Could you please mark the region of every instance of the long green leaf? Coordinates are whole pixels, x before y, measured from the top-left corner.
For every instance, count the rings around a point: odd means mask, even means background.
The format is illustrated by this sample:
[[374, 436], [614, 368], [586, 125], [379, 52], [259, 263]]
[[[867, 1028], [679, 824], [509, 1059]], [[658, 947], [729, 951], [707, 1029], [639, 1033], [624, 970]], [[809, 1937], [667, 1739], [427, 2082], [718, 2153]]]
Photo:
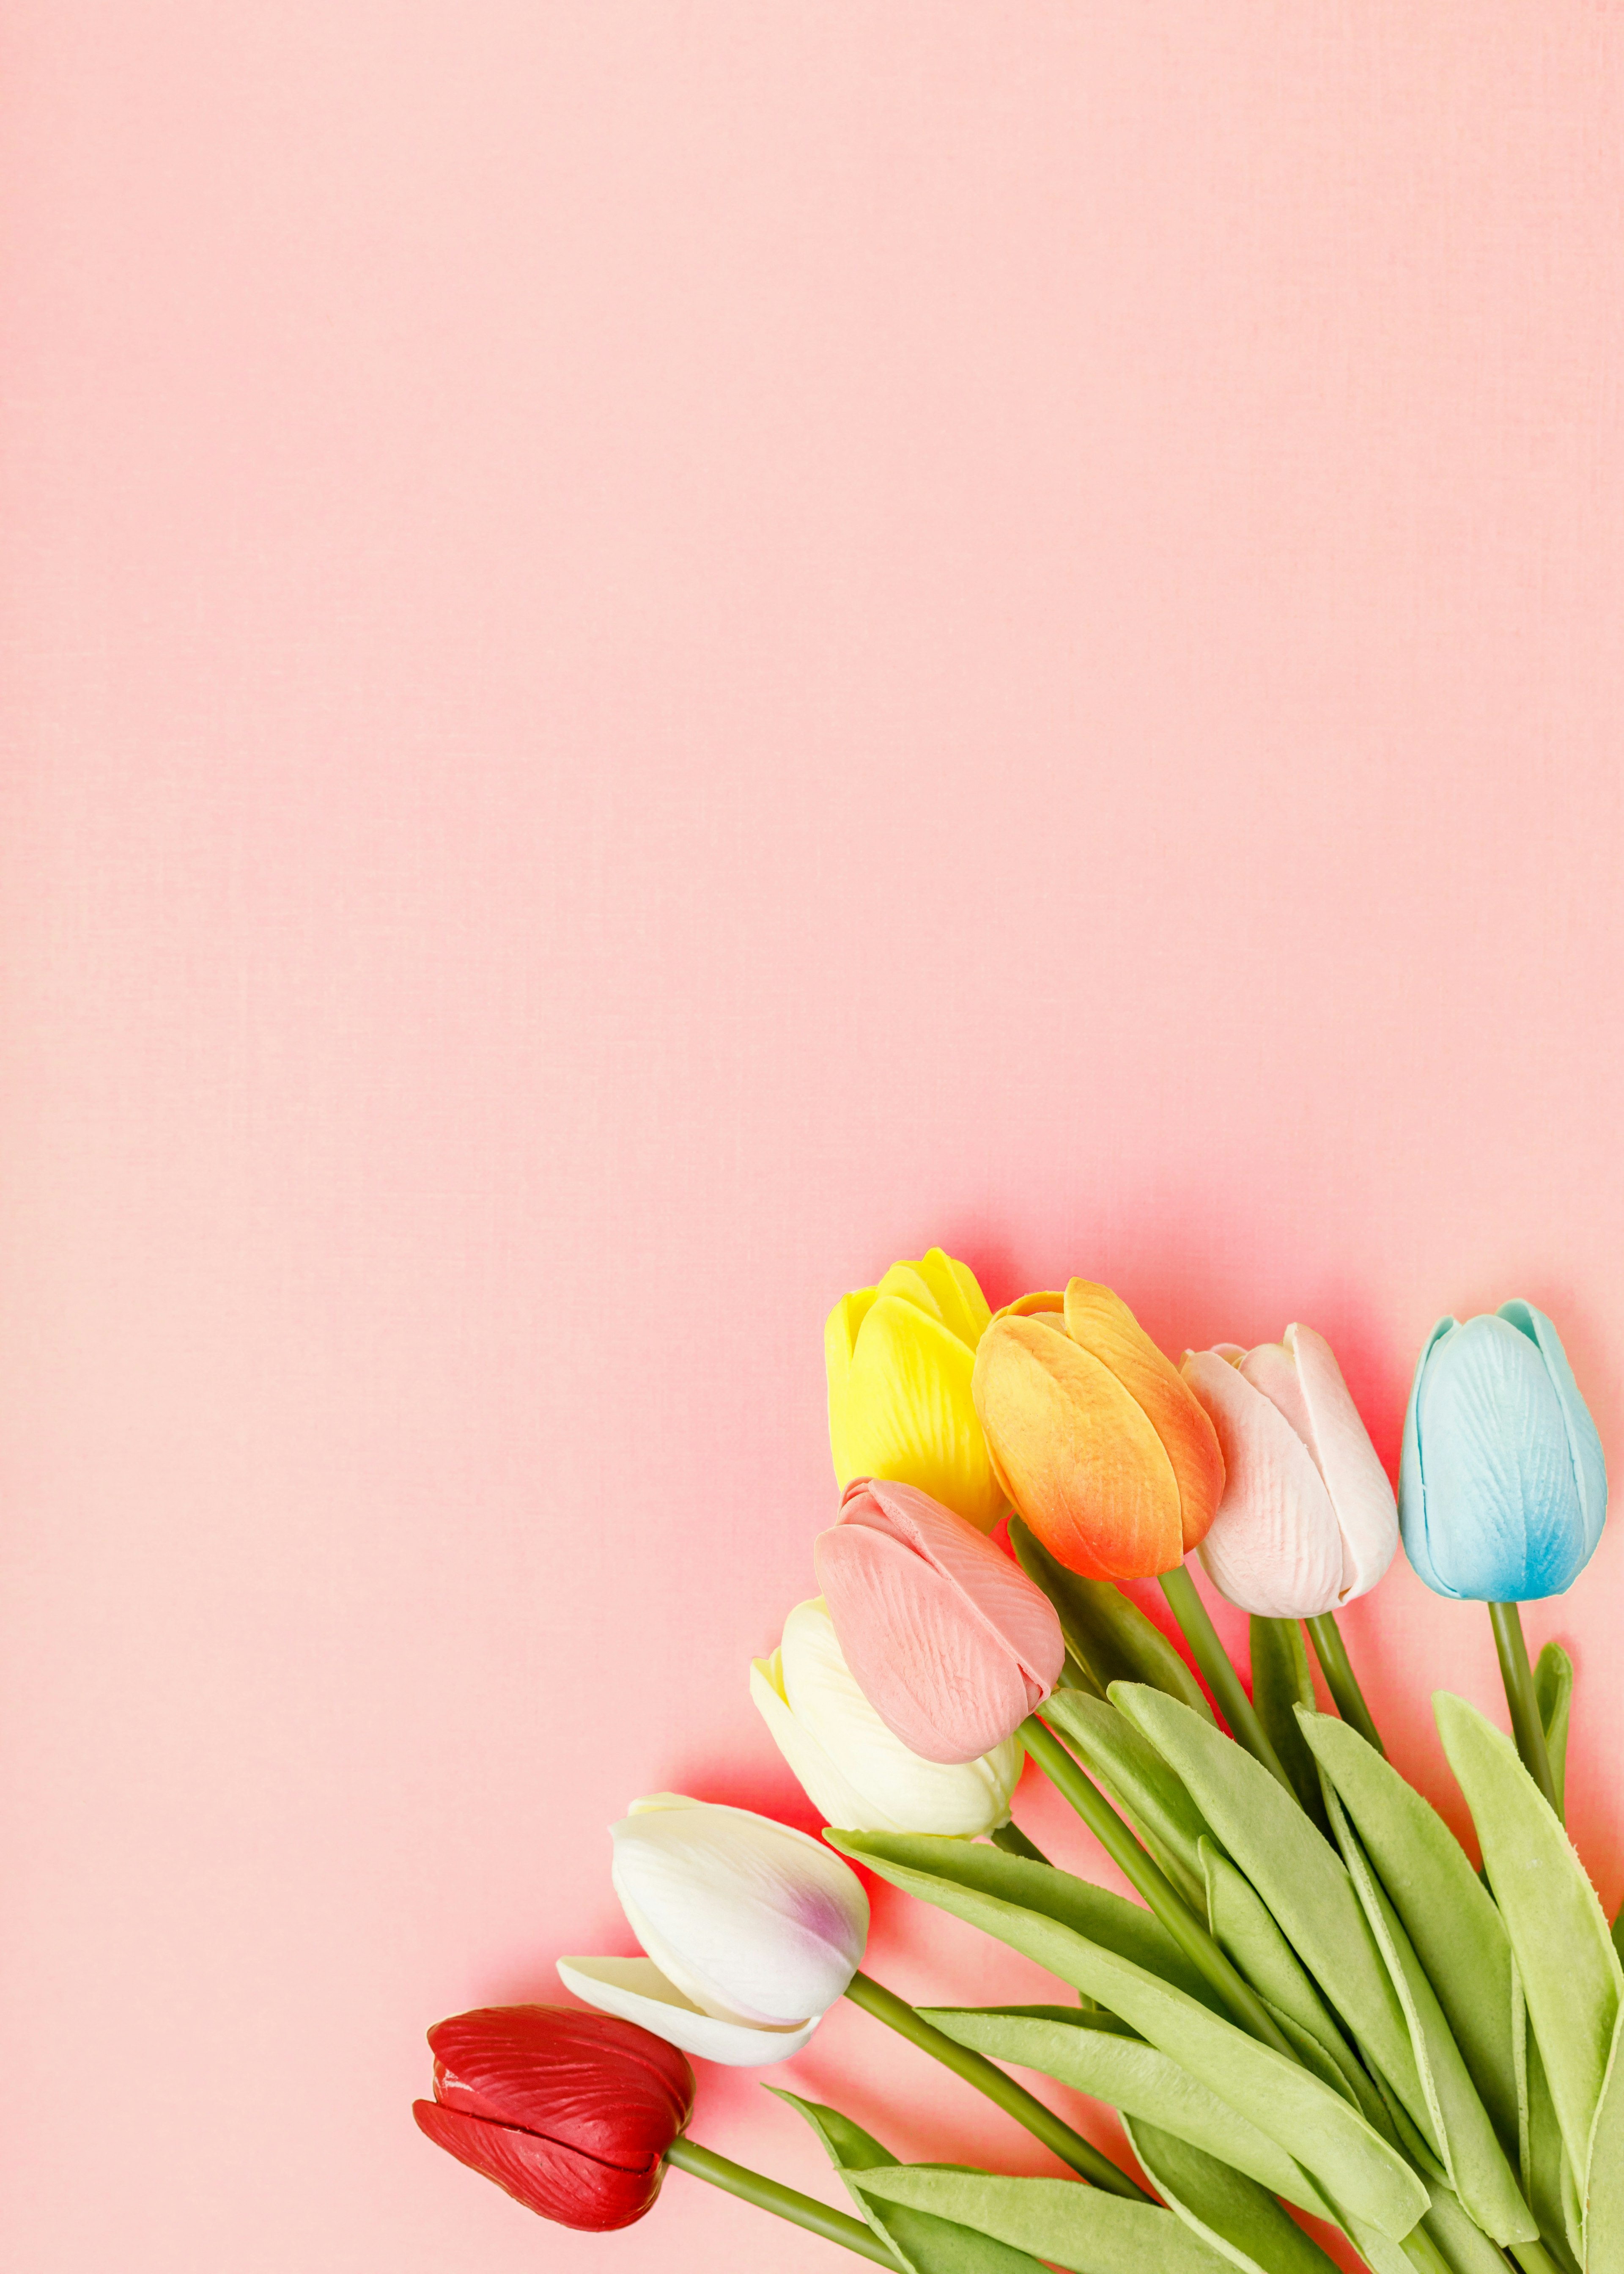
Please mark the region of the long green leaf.
[[1575, 1670], [1569, 1656], [1559, 1644], [1549, 1641], [1542, 1650], [1533, 1673], [1535, 1697], [1545, 1734], [1558, 1811], [1562, 1814], [1565, 1805], [1565, 1771]]
[[1409, 2025], [1415, 2056], [1451, 2187], [1473, 2220], [1501, 2245], [1537, 2240], [1538, 2226], [1526, 2203], [1432, 1990], [1401, 1922], [1375, 1875], [1334, 1788], [1327, 1796], [1333, 1829]]
[[1583, 2185], [1593, 2124], [1612, 2049], [1624, 1978], [1597, 1894], [1559, 1822], [1507, 1740], [1467, 1702], [1441, 1691], [1434, 1697], [1434, 1710], [1447, 1757], [1472, 1811], [1490, 1886], [1507, 1927], [1568, 2157]]
[[1216, 1992], [1185, 1957], [1165, 1928], [1141, 1906], [1053, 1866], [1008, 1854], [988, 1844], [944, 1835], [865, 1834], [859, 1836], [868, 1861], [882, 1855], [892, 1862], [929, 1873], [1056, 1921], [1187, 1992], [1216, 2012], [1227, 2012]]
[[942, 2220], [923, 2210], [890, 2203], [877, 2210], [868, 2195], [854, 2182], [859, 2172], [897, 2167], [898, 2159], [854, 2121], [831, 2107], [804, 2099], [781, 2088], [766, 2088], [800, 2113], [816, 2134], [861, 2216], [914, 2274], [1042, 2274], [1033, 2258], [988, 2235]]
[[1518, 2139], [1517, 2043], [1511, 1947], [1500, 1914], [1452, 1833], [1423, 1796], [1350, 1726], [1331, 1717], [1304, 1715], [1301, 1735], [1335, 1788], [1430, 1982], [1504, 2148], [1514, 2154]]
[[1408, 2233], [1427, 2206], [1425, 2190], [1407, 2165], [1346, 2101], [1301, 2067], [1247, 2036], [1177, 1987], [1055, 1920], [941, 1876], [892, 1859], [885, 1835], [831, 1832], [825, 1835], [840, 1852], [866, 1864], [888, 1880], [996, 1937], [1109, 2008], [1304, 2164], [1327, 2196], [1399, 2239]]
[[1541, 2229], [1542, 2237], [1566, 2268], [1576, 2269], [1580, 2261], [1568, 2229], [1570, 2210], [1574, 2199], [1565, 2144], [1536, 2040], [1530, 2035], [1527, 2043], [1526, 2076], [1527, 2110], [1527, 2142], [1522, 2168], [1524, 2187]]
[[1331, 2218], [1334, 2211], [1307, 2174], [1287, 2151], [1169, 2056], [1137, 2037], [1126, 2038], [1030, 2016], [960, 2009], [929, 2009], [926, 2016], [948, 2036], [993, 2059], [1034, 2069], [1201, 2150], [1317, 2216]]
[[1128, 2138], [1143, 2167], [1167, 2203], [1196, 2233], [1245, 2274], [1328, 2274], [1335, 2263], [1290, 2218], [1263, 2186], [1203, 2150], [1141, 2120], [1126, 2122]]
[[1210, 1839], [1204, 1839], [1199, 1848], [1210, 1931], [1243, 1975], [1277, 2012], [1285, 2014], [1321, 2044], [1340, 2071], [1349, 2072], [1357, 2067], [1357, 2059], [1335, 2020], [1267, 1907], [1248, 1880]]
[[1184, 1898], [1199, 1909], [1203, 1900], [1198, 1854], [1199, 1842], [1208, 1827], [1177, 1776], [1158, 1751], [1113, 1705], [1076, 1690], [1058, 1690], [1049, 1698], [1043, 1711], [1116, 1805], [1125, 1814]]
[[1144, 1686], [1117, 1683], [1110, 1695], [1178, 1773], [1226, 1852], [1263, 1899], [1315, 1983], [1388, 2081], [1417, 2127], [1435, 2150], [1432, 2121], [1403, 2014], [1343, 1862], [1278, 1782], [1242, 1749], [1174, 1701]]
[[999, 2177], [926, 2165], [901, 2166], [861, 2173], [855, 2181], [864, 2193], [883, 2203], [903, 2203], [991, 2236], [1077, 2274], [1229, 2274], [1229, 2263], [1166, 2209], [1129, 2201], [1067, 2180]]
[[1253, 1706], [1304, 1810], [1329, 1837], [1317, 1766], [1305, 1743], [1294, 1711], [1298, 1706], [1315, 1711], [1315, 1697], [1302, 1627], [1297, 1620], [1271, 1618], [1252, 1615], [1249, 1623]]
[[1116, 1679], [1145, 1683], [1179, 1698], [1209, 1721], [1214, 1717], [1197, 1679], [1162, 1630], [1111, 1583], [1091, 1581], [1067, 1569], [1049, 1555], [1022, 1519], [1012, 1515], [1008, 1525], [1010, 1541], [1022, 1569], [1047, 1594], [1056, 1608], [1068, 1649], [1093, 1677], [1102, 1695]]
[[1507, 2260], [1502, 2253], [1468, 2214], [1457, 2197], [1446, 2187], [1433, 2187], [1432, 2204], [1423, 2224], [1454, 2274], [1507, 2274]]
[[1585, 2274], [1624, 2274], [1624, 2017], [1617, 2024], [1606, 2078], [1593, 2127], [1589, 2165], [1588, 2194], [1584, 2214]]

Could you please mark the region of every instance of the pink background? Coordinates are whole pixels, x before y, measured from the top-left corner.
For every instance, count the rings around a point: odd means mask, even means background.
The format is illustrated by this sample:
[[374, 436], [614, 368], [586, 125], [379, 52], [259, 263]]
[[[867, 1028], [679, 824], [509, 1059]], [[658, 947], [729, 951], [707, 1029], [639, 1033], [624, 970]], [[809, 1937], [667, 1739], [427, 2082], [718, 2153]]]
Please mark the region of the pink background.
[[[606, 1820], [662, 1785], [805, 1813], [744, 1696], [830, 1512], [819, 1324], [838, 1291], [936, 1239], [973, 1260], [995, 1301], [1076, 1270], [1115, 1283], [1166, 1346], [1320, 1326], [1392, 1458], [1411, 1357], [1433, 1316], [1523, 1293], [1554, 1312], [1616, 1460], [1624, 1452], [1620, 865], [1624, 714], [1624, 17], [1598, 0], [696, 2], [17, 1], [4, 30], [4, 2125], [3, 2255], [28, 2274], [832, 2266], [830, 2250], [674, 2177], [650, 2225], [600, 2241], [540, 2226], [414, 2134], [429, 2022], [471, 2003], [548, 1994], [557, 1952], [629, 1947], [608, 1887]], [[905, 2152], [1056, 2168], [968, 2093], [847, 2010], [780, 2079], [838, 2099]], [[1451, 1806], [1423, 1698], [1441, 1680], [1497, 1708], [1486, 1620], [1397, 1571], [1345, 1624], [1401, 1762]], [[1624, 1889], [1616, 1775], [1624, 1545], [1616, 1525], [1575, 1595], [1530, 1615], [1579, 1660], [1573, 1820], [1611, 1909]], [[875, 1970], [919, 1996], [990, 1998], [1036, 1977], [887, 1895]], [[749, 2074], [705, 2072], [698, 2136], [827, 2194], [816, 2146]], [[1086, 1849], [1031, 1794], [1028, 1825], [1072, 1858]]]

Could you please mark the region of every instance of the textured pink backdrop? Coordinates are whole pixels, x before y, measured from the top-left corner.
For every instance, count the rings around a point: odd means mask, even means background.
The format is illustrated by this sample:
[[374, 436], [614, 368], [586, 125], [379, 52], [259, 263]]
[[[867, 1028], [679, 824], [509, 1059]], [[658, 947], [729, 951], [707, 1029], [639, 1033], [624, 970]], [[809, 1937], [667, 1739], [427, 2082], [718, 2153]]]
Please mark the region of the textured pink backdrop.
[[[627, 1946], [607, 1884], [605, 1820], [655, 1786], [797, 1807], [744, 1693], [829, 1511], [819, 1321], [835, 1293], [935, 1239], [974, 1260], [995, 1300], [1076, 1269], [1114, 1282], [1169, 1348], [1309, 1321], [1332, 1336], [1389, 1457], [1413, 1350], [1434, 1315], [1524, 1292], [1555, 1313], [1616, 1459], [1624, 1455], [1620, 868], [1624, 712], [1624, 16], [1597, 0], [569, 0], [15, 1], [3, 33], [5, 997], [4, 1768], [4, 2255], [21, 2274], [824, 2268], [831, 2255], [677, 2177], [649, 2225], [601, 2241], [544, 2229], [415, 2135], [426, 2023], [468, 2003], [547, 1993], [555, 1952]], [[839, 2014], [788, 2075], [872, 2120], [899, 2150], [1055, 2168], [967, 2092]], [[1448, 1803], [1421, 1698], [1439, 1680], [1495, 1706], [1486, 1622], [1398, 1573], [1346, 1625], [1402, 1763]], [[1615, 1528], [1575, 1595], [1531, 1615], [1579, 1660], [1575, 1822], [1613, 1905], [1624, 1883], [1624, 1826], [1602, 1750], [1623, 1703], [1624, 1543]], [[1006, 1992], [1022, 1968], [883, 1898], [876, 1970], [921, 1995]], [[826, 2192], [814, 2145], [749, 2075], [705, 2074], [700, 2135]], [[1033, 1829], [1084, 1852], [1034, 1799]]]

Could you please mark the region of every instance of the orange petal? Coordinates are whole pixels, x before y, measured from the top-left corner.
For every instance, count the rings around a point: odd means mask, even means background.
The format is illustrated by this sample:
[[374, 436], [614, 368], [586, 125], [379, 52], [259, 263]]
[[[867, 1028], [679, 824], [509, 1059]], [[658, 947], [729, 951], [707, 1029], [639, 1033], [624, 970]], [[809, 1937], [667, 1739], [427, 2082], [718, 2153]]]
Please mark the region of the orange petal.
[[1177, 1481], [1179, 1522], [1184, 1553], [1197, 1545], [1209, 1529], [1222, 1492], [1224, 1473], [1222, 1452], [1214, 1423], [1172, 1364], [1150, 1339], [1123, 1300], [1103, 1284], [1074, 1277], [1068, 1284], [1064, 1299], [1066, 1328], [1073, 1341], [1106, 1367], [1146, 1418], [1166, 1452]]
[[1184, 1556], [1178, 1483], [1167, 1451], [1144, 1410], [1100, 1360], [1049, 1327], [1020, 1314], [996, 1320], [980, 1345], [973, 1385], [976, 1406], [1012, 1500], [1049, 1551], [1071, 1569], [1094, 1579], [1147, 1576], [1176, 1566]]

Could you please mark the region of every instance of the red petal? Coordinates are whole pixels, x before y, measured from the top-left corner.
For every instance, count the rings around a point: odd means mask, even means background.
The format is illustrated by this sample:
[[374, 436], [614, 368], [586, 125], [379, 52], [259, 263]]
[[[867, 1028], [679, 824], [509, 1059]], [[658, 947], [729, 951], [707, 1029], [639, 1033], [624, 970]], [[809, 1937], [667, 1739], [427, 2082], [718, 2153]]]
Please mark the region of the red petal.
[[695, 2090], [694, 2073], [681, 2052], [629, 2021], [580, 2008], [540, 2005], [476, 2010], [440, 2022], [428, 2035], [436, 2059], [435, 2098], [450, 2109], [538, 2135], [608, 2165], [639, 2172], [658, 2159], [689, 2120]]
[[575, 2229], [606, 2231], [628, 2225], [647, 2213], [658, 2193], [665, 2166], [658, 2157], [641, 2172], [605, 2165], [575, 2150], [524, 2130], [482, 2120], [432, 2101], [416, 2101], [413, 2114], [425, 2135], [468, 2166], [492, 2180], [525, 2207], [555, 2222]]

